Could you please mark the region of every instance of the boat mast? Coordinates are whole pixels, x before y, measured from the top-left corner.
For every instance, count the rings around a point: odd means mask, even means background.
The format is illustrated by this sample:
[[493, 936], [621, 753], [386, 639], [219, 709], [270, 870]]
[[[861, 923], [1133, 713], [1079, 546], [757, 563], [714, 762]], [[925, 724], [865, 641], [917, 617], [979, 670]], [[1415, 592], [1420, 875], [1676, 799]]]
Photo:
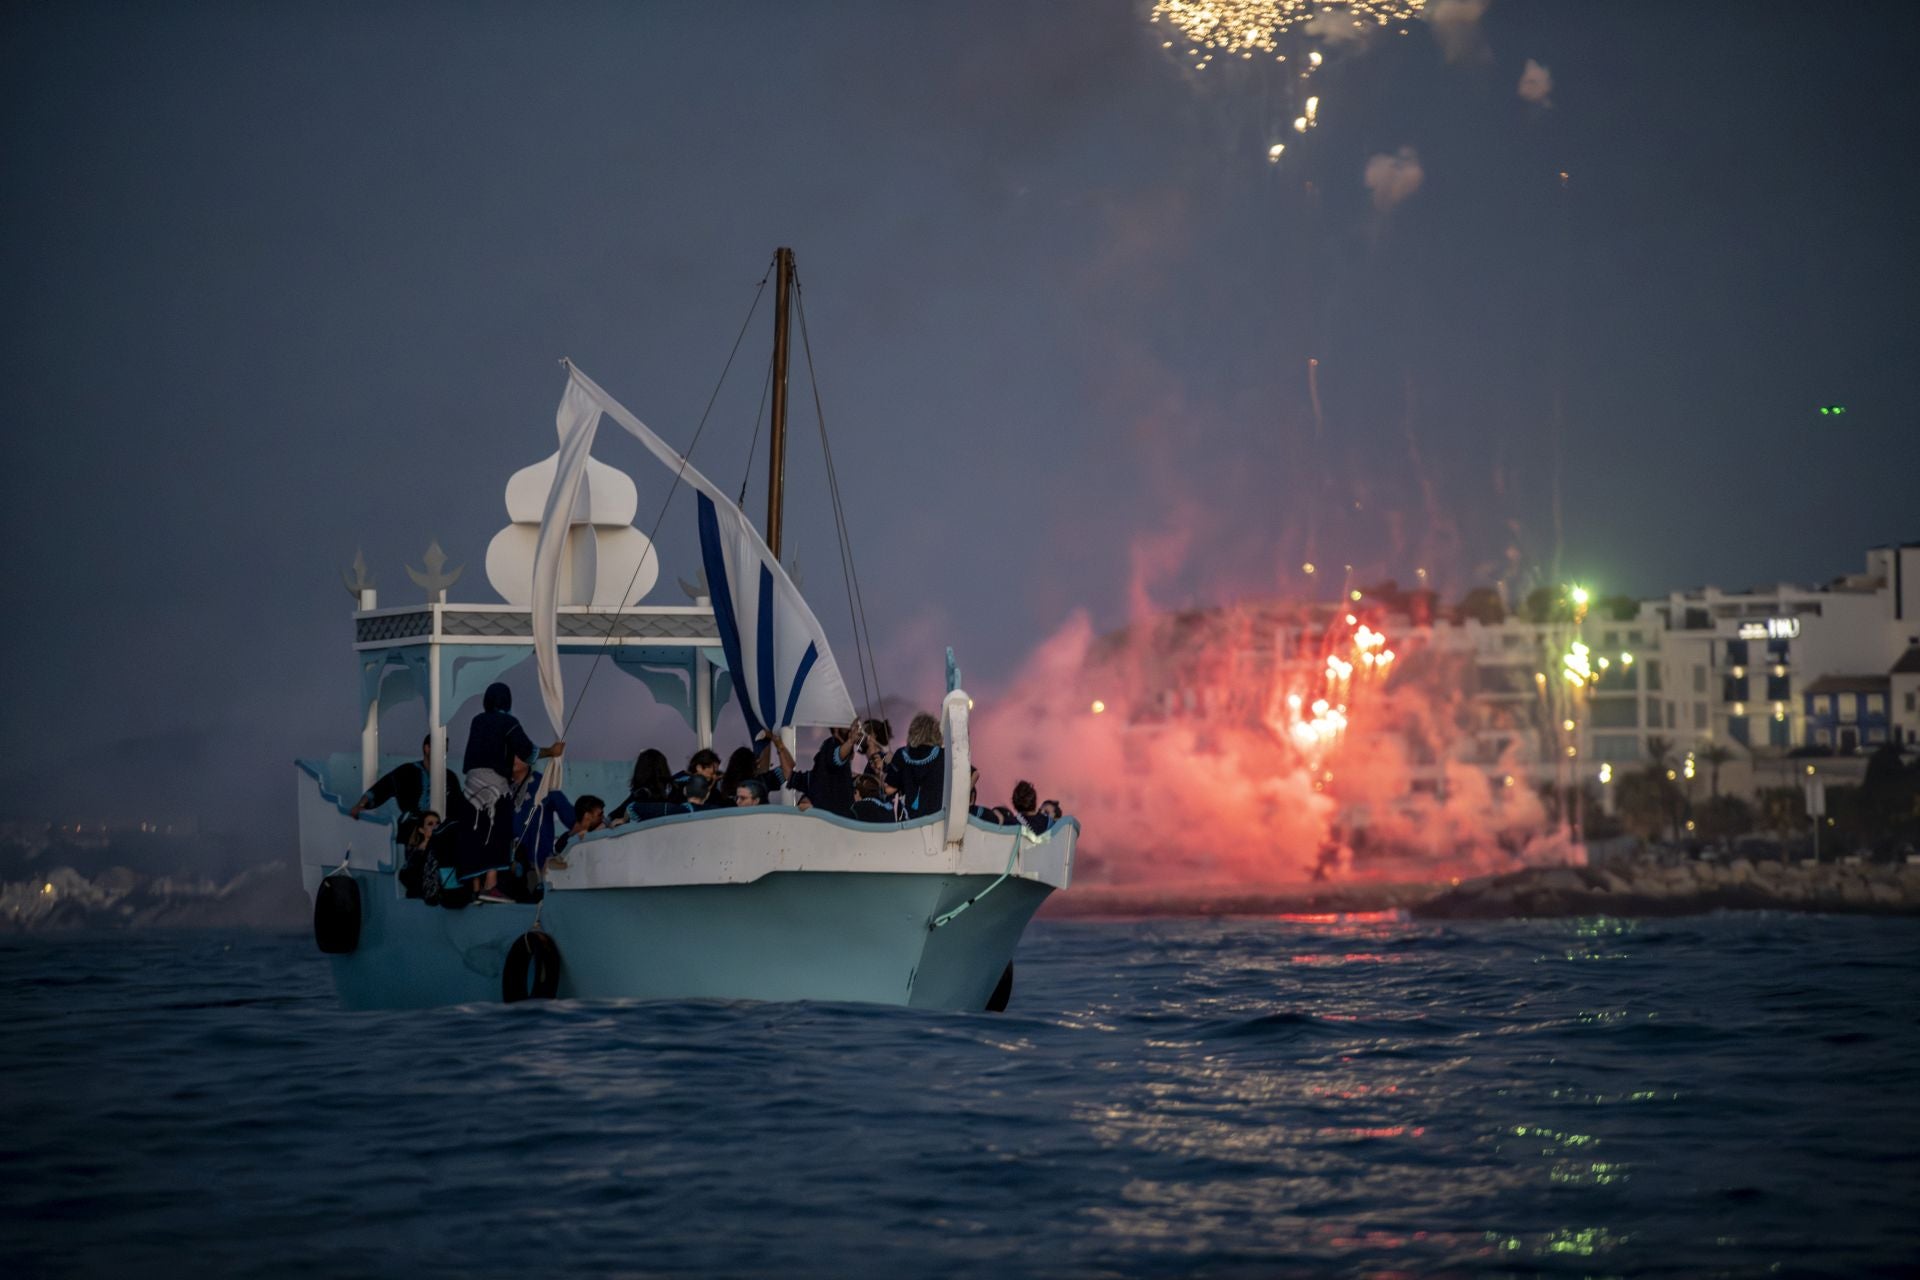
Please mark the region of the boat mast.
[[771, 397], [770, 459], [767, 522], [767, 544], [777, 562], [781, 554], [789, 351], [789, 313], [794, 270], [794, 255], [790, 247], [776, 249], [776, 280], [775, 329]]

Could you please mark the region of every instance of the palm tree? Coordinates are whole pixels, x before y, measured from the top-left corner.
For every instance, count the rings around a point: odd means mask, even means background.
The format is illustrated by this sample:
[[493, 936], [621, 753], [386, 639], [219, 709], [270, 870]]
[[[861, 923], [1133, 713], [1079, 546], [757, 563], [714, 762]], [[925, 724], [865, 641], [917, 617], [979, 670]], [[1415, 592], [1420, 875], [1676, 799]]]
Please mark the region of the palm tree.
[[1459, 615], [1463, 618], [1479, 620], [1483, 625], [1492, 626], [1502, 624], [1508, 616], [1504, 601], [1499, 592], [1489, 587], [1476, 587], [1467, 592], [1457, 607]]
[[1710, 798], [1717, 800], [1719, 796], [1720, 770], [1722, 765], [1734, 759], [1734, 755], [1729, 748], [1717, 743], [1708, 743], [1698, 751], [1698, 757], [1708, 765], [1710, 772]]
[[1669, 739], [1656, 736], [1648, 738], [1646, 746], [1647, 762], [1644, 772], [1652, 791], [1660, 797], [1668, 817], [1668, 822], [1673, 835], [1677, 840], [1680, 824], [1680, 792], [1671, 775], [1675, 772], [1672, 757], [1673, 746]]
[[1777, 786], [1762, 789], [1758, 794], [1757, 801], [1761, 824], [1784, 839], [1807, 826], [1806, 795], [1800, 788], [1791, 786]]
[[1622, 775], [1616, 786], [1615, 805], [1618, 817], [1625, 827], [1644, 839], [1655, 840], [1661, 838], [1670, 821], [1670, 808], [1667, 792], [1668, 784], [1663, 774], [1656, 774], [1649, 770]]

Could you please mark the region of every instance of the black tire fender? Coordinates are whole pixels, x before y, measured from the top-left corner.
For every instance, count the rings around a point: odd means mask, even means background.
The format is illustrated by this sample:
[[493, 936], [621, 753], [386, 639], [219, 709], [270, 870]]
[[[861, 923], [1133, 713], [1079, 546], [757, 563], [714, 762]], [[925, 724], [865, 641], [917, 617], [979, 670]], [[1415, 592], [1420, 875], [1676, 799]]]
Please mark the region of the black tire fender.
[[336, 872], [323, 878], [318, 888], [314, 902], [313, 929], [316, 943], [321, 953], [337, 955], [352, 953], [357, 947], [362, 925], [362, 907], [359, 887], [352, 875], [345, 872]]
[[989, 1012], [1005, 1012], [1009, 1005], [1014, 985], [1014, 966], [1009, 962], [985, 1007]]
[[561, 966], [560, 951], [550, 934], [540, 930], [529, 930], [514, 941], [508, 952], [502, 973], [502, 998], [505, 1003], [513, 1003], [528, 999], [554, 999], [557, 995]]

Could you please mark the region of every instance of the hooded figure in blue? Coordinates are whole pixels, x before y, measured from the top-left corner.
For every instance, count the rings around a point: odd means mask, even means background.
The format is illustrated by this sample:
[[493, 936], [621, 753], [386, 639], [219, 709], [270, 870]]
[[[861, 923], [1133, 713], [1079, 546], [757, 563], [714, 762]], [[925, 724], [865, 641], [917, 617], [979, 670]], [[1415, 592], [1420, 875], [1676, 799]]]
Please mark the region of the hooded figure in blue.
[[462, 773], [470, 774], [477, 769], [489, 769], [506, 779], [511, 777], [514, 759], [548, 758], [559, 755], [564, 742], [537, 751], [517, 718], [511, 714], [512, 690], [505, 682], [494, 682], [488, 686], [483, 697], [483, 710], [471, 722], [463, 759]]
[[512, 691], [504, 682], [493, 682], [484, 693], [482, 710], [471, 722], [463, 759], [463, 794], [473, 810], [473, 821], [459, 848], [459, 876], [463, 881], [483, 877], [482, 894], [495, 889], [499, 872], [511, 865], [514, 834], [512, 784], [515, 758], [527, 760], [558, 757], [564, 749], [564, 741], [536, 749], [511, 711]]
[[945, 765], [939, 721], [929, 713], [921, 712], [914, 716], [909, 727], [907, 745], [892, 755], [886, 766], [885, 782], [889, 794], [899, 796], [907, 820], [940, 812], [943, 802]]

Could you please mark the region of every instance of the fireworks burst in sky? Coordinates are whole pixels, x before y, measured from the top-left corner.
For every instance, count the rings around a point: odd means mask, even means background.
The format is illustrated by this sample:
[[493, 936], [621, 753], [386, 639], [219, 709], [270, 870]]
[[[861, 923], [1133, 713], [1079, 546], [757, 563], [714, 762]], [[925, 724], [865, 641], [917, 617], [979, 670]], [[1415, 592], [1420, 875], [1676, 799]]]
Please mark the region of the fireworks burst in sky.
[[1386, 644], [1386, 637], [1351, 614], [1346, 614], [1344, 626], [1329, 631], [1323, 664], [1313, 670], [1305, 688], [1288, 688], [1269, 713], [1266, 725], [1278, 738], [1292, 745], [1302, 760], [1316, 775], [1316, 786], [1329, 779], [1322, 776], [1328, 752], [1341, 742], [1349, 725], [1349, 707], [1358, 690], [1384, 681], [1396, 655]]
[[[1157, 0], [1148, 20], [1176, 29], [1162, 46], [1173, 50], [1183, 44], [1196, 69], [1203, 69], [1218, 57], [1236, 57], [1247, 61], [1266, 55], [1281, 63], [1289, 62], [1288, 38], [1296, 35], [1333, 42], [1391, 28], [1406, 33], [1405, 23], [1421, 15], [1427, 0]], [[1317, 49], [1298, 61], [1303, 78], [1322, 63]]]
[[[1197, 71], [1205, 71], [1218, 59], [1285, 64], [1299, 82], [1307, 82], [1326, 60], [1321, 49], [1305, 47], [1309, 42], [1335, 44], [1391, 29], [1405, 35], [1408, 22], [1421, 16], [1428, 0], [1156, 0], [1148, 21], [1170, 28], [1161, 46], [1184, 58]], [[1293, 132], [1302, 135], [1319, 124], [1320, 97], [1308, 96], [1291, 122]], [[1277, 140], [1268, 146], [1267, 161], [1278, 164], [1286, 146]]]

